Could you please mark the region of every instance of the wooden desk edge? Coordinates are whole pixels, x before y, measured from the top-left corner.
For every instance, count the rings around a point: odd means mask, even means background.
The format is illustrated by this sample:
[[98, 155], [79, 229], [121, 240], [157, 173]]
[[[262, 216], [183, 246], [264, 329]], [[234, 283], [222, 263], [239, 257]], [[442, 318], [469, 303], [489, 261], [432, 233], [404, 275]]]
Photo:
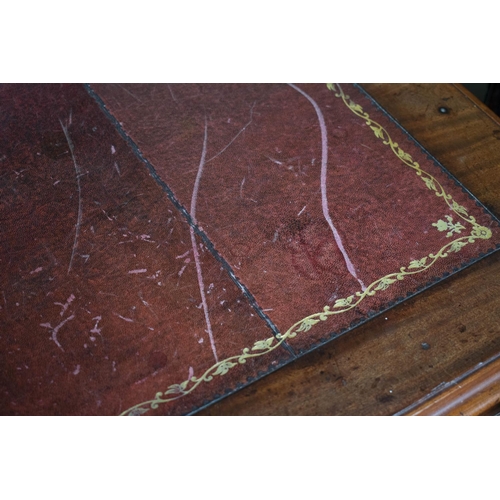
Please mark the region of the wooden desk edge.
[[500, 354], [493, 359], [479, 365], [469, 372], [449, 383], [432, 391], [425, 399], [418, 402], [399, 413], [397, 415], [420, 416], [460, 416], [482, 415], [495, 406], [500, 404]]
[[466, 97], [495, 123], [500, 125], [500, 117], [489, 108], [461, 84], [456, 84], [451, 84]]

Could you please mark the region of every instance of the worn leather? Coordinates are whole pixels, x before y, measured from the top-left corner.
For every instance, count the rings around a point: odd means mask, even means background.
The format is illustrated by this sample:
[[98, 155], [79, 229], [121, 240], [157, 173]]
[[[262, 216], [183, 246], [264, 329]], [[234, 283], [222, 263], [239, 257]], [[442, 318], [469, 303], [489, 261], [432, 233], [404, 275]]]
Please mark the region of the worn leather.
[[[346, 85], [329, 89], [326, 85], [98, 85], [85, 88], [79, 85], [11, 85], [0, 88], [0, 148], [1, 292], [1, 411], [5, 414], [186, 414], [275, 369], [311, 348], [344, 332], [496, 249], [500, 241], [499, 223], [357, 87]], [[206, 373], [206, 378], [194, 387], [193, 379]]]

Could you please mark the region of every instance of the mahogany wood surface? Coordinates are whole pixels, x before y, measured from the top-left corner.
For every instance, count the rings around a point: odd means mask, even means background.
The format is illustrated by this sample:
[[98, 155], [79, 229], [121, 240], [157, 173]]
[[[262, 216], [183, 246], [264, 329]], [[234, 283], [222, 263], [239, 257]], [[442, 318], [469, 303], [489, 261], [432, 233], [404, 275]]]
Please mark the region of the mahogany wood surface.
[[[497, 252], [349, 333], [317, 349], [291, 364], [198, 413], [202, 415], [375, 415], [408, 414], [485, 414], [499, 402], [499, 361], [495, 361], [500, 354], [500, 253]], [[444, 84], [362, 84], [363, 88], [371, 95], [466, 187], [498, 217], [500, 212], [500, 119], [480, 103], [460, 85]]]

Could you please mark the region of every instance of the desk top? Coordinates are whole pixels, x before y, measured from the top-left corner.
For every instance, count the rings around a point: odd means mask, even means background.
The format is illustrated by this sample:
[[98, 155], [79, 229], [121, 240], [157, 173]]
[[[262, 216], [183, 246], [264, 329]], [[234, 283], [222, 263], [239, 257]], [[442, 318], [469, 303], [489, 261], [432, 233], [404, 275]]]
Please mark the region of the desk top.
[[2, 349], [5, 369], [0, 384], [3, 412], [11, 414], [183, 414], [193, 412], [246, 384], [244, 389], [204, 410], [202, 414], [305, 414], [484, 413], [497, 403], [498, 314], [496, 270], [500, 232], [496, 221], [364, 93], [369, 93], [494, 213], [498, 214], [498, 120], [460, 87], [448, 85], [365, 85], [365, 92], [353, 85], [280, 85], [126, 85], [1, 87], [4, 133], [1, 138], [3, 238], [1, 289]]

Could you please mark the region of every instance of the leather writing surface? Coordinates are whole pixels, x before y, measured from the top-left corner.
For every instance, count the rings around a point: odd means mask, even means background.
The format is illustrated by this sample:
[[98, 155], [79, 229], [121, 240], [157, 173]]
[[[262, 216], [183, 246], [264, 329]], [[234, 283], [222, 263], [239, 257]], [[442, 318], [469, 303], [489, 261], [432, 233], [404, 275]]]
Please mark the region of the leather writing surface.
[[[9, 413], [185, 413], [339, 334], [495, 249], [499, 241], [498, 223], [355, 86], [310, 85], [92, 85], [90, 92], [97, 103], [79, 87], [33, 87], [4, 89], [3, 107], [8, 111], [9, 128], [3, 146], [7, 162], [4, 214], [14, 211], [20, 215], [10, 220], [3, 254], [10, 262], [4, 288], [6, 329], [16, 332], [16, 343], [9, 338], [6, 349], [14, 354], [5, 378]], [[43, 354], [32, 377], [33, 354], [28, 347], [34, 338]], [[89, 377], [93, 382], [84, 396], [73, 396]], [[110, 337], [97, 348], [104, 324]], [[147, 166], [134, 157], [129, 145], [146, 160]], [[20, 315], [7, 300], [17, 304], [24, 300]], [[20, 282], [13, 279], [15, 269], [26, 277]], [[146, 174], [148, 166], [158, 183]]]

